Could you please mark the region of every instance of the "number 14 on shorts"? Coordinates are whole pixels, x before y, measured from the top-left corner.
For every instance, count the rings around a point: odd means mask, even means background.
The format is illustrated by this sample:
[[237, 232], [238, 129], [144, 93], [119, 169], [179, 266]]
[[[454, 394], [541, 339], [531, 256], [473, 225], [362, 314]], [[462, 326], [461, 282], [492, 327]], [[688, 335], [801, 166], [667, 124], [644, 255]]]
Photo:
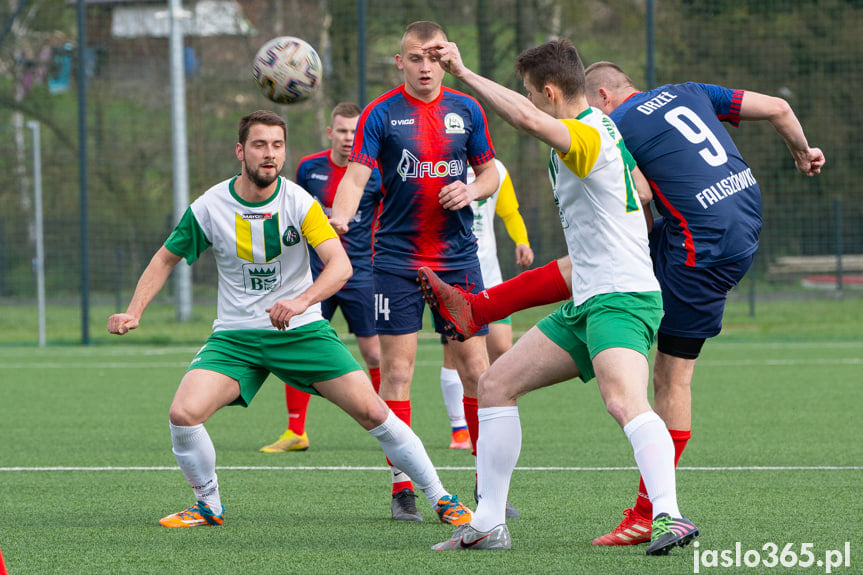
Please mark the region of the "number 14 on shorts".
[[377, 319], [383, 317], [383, 321], [389, 321], [390, 311], [389, 303], [389, 299], [379, 292], [374, 295], [375, 301], [375, 318]]

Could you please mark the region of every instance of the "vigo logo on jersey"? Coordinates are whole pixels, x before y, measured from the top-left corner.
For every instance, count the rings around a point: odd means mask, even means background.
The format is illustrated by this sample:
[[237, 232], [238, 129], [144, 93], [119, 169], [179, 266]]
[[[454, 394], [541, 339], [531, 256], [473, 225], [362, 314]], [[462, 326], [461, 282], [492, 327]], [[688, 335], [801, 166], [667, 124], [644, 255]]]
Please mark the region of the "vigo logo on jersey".
[[281, 261], [276, 261], [265, 265], [252, 263], [243, 265], [243, 270], [245, 293], [248, 295], [261, 295], [273, 290], [280, 285], [281, 269]]
[[407, 149], [403, 149], [402, 156], [397, 167], [397, 172], [404, 182], [410, 179], [418, 179], [428, 177], [442, 177], [461, 176], [465, 170], [465, 166], [460, 160], [442, 161], [435, 162], [421, 161]]

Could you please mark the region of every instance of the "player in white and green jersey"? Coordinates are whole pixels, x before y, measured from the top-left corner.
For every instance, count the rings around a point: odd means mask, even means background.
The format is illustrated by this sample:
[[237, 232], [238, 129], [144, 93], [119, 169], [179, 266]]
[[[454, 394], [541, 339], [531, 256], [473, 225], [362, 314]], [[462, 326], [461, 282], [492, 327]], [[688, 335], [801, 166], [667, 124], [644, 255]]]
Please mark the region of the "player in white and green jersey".
[[[205, 249], [213, 248], [219, 277], [217, 317], [213, 325], [214, 331], [245, 329], [275, 329], [267, 310], [282, 298], [294, 299], [312, 285], [307, 244], [315, 248], [325, 240], [336, 237], [320, 205], [303, 189], [283, 177], [278, 177], [274, 183], [275, 189], [271, 196], [259, 202], [247, 202], [235, 190], [239, 176], [217, 184], [193, 202], [165, 244], [167, 249], [192, 264]], [[321, 319], [320, 303], [315, 303], [291, 318], [289, 328], [296, 328]]]
[[[519, 210], [519, 206], [511, 178], [503, 162], [495, 158], [494, 162], [499, 175], [500, 183], [496, 192], [486, 199], [472, 202], [471, 207], [474, 214], [473, 232], [477, 239], [477, 255], [480, 262], [484, 286], [488, 288], [497, 285], [503, 281], [498, 257], [494, 223], [495, 216], [500, 217], [509, 235], [516, 247], [516, 263], [522, 267], [529, 267], [533, 260], [533, 253], [528, 238], [527, 230]], [[472, 168], [468, 168], [467, 182], [471, 183], [474, 177]]]
[[[653, 505], [653, 534], [647, 554], [667, 554], [672, 547], [686, 545], [700, 533], [681, 513], [677, 505], [673, 443], [662, 419], [651, 409], [647, 393], [649, 374], [647, 355], [658, 327], [662, 309], [658, 282], [653, 275], [648, 249], [647, 226], [638, 197], [637, 183], [646, 184], [626, 150], [612, 121], [587, 104], [584, 88], [584, 69], [575, 47], [566, 39], [556, 39], [525, 51], [516, 60], [516, 71], [523, 79], [527, 98], [465, 68], [456, 45], [449, 42], [429, 42], [422, 48], [438, 56], [443, 67], [466, 84], [507, 122], [552, 146], [549, 173], [572, 264], [573, 299], [532, 328], [479, 379], [479, 440], [477, 466], [480, 501], [471, 523], [433, 549], [508, 549], [512, 545], [505, 519], [505, 507], [510, 481], [522, 444], [517, 399], [528, 392], [580, 376], [585, 382], [595, 377], [606, 407], [629, 439]], [[422, 282], [428, 286], [434, 276], [421, 269]]]
[[[217, 317], [210, 337], [190, 364], [173, 399], [169, 413], [173, 453], [197, 499], [195, 505], [159, 520], [165, 527], [188, 527], [223, 524], [224, 515], [215, 468], [215, 448], [203, 424], [220, 408], [234, 404], [247, 406], [270, 373], [295, 387], [327, 398], [349, 414], [378, 440], [390, 460], [409, 474], [427, 497], [442, 522], [458, 525], [470, 520], [470, 511], [444, 489], [418, 437], [391, 411], [373, 389], [370, 381], [320, 312], [319, 302], [337, 292], [352, 274], [350, 260], [318, 203], [303, 189], [278, 175], [285, 163], [286, 125], [280, 115], [260, 110], [240, 119], [236, 156], [241, 164], [240, 174], [213, 187], [196, 199], [142, 274], [126, 313], [113, 314], [108, 320], [108, 331], [120, 336], [137, 327], [144, 311], [183, 257], [191, 265], [205, 249], [213, 248], [219, 276]], [[314, 282], [309, 265], [308, 245], [316, 251], [325, 266]]]
[[553, 148], [549, 162], [549, 174], [572, 266], [572, 301], [577, 307], [594, 296], [611, 293], [660, 292], [659, 284], [654, 275], [649, 253], [646, 224], [632, 171], [637, 168], [612, 121], [596, 109], [587, 107], [573, 119], [561, 119], [574, 146], [564, 153]]

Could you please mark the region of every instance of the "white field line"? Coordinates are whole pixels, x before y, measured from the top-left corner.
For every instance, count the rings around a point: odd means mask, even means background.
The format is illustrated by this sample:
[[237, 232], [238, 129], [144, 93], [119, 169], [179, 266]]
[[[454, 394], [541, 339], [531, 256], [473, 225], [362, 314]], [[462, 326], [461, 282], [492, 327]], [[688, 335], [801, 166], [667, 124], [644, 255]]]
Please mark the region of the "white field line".
[[[701, 466], [697, 467], [678, 467], [677, 471], [847, 471], [863, 471], [863, 466]], [[178, 466], [100, 466], [88, 467], [66, 466], [52, 466], [50, 467], [0, 467], [0, 472], [39, 472], [58, 471], [62, 472], [79, 471], [87, 472], [110, 471], [180, 471]], [[216, 470], [235, 471], [388, 471], [390, 467], [378, 466], [217, 466]], [[541, 467], [516, 467], [516, 471], [544, 471], [595, 472], [638, 471], [636, 466], [610, 467]], [[475, 467], [438, 467], [438, 471], [462, 471], [475, 470]]]

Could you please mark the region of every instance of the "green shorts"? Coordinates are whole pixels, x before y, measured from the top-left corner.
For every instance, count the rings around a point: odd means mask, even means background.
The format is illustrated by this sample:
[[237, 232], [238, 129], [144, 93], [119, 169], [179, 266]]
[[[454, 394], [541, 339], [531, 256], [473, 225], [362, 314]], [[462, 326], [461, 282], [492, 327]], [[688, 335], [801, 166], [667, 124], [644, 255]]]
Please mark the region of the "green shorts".
[[312, 384], [330, 380], [362, 368], [326, 320], [321, 320], [286, 331], [252, 330], [230, 330], [214, 332], [199, 351], [186, 370], [205, 369], [225, 375], [238, 381], [240, 385], [240, 396], [232, 404], [247, 407], [270, 373], [295, 388], [319, 396]]
[[571, 300], [537, 323], [538, 328], [556, 344], [569, 353], [581, 373], [582, 380], [587, 382], [595, 376], [591, 359], [605, 349], [620, 347], [635, 350], [647, 357], [655, 338], [662, 315], [662, 305], [661, 292], [652, 292], [603, 294], [592, 297], [577, 307]]
[[492, 322], [493, 323], [507, 325], [512, 325], [512, 321], [511, 316], [508, 316], [508, 317]]

